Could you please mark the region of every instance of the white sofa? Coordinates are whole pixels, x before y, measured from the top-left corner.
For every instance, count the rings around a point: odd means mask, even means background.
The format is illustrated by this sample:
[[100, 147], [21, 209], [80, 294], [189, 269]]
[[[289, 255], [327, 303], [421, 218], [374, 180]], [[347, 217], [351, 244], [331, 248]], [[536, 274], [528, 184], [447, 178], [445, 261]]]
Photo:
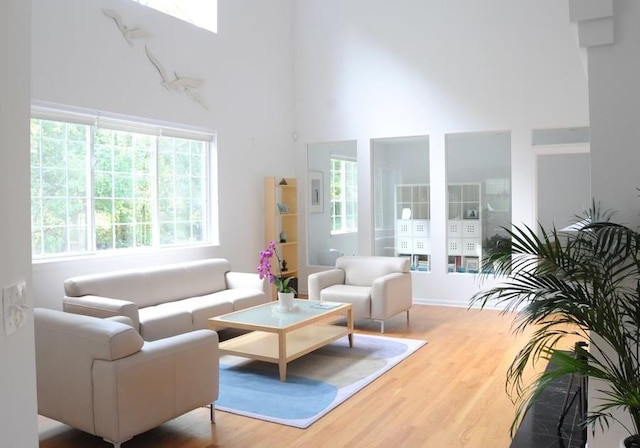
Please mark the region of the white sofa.
[[402, 312], [406, 312], [408, 323], [409, 319], [409, 311], [412, 306], [412, 280], [410, 270], [410, 262], [407, 258], [395, 257], [367, 256], [343, 256], [336, 259], [334, 269], [310, 274], [308, 278], [308, 293], [310, 299], [336, 302], [351, 303], [355, 319], [361, 317], [381, 322], [381, 332], [384, 332], [384, 321]]
[[[71, 314], [55, 310], [36, 308], [34, 312], [38, 413], [104, 439], [117, 447], [128, 439], [199, 407], [210, 405], [218, 398], [219, 382], [219, 365], [218, 334], [210, 330], [199, 330], [152, 342], [145, 342], [134, 328], [126, 324], [112, 320]], [[211, 421], [214, 414], [211, 406]]]
[[261, 304], [269, 300], [266, 279], [260, 279], [257, 273], [232, 272], [228, 260], [218, 258], [193, 261], [147, 268], [114, 271], [68, 278], [64, 283], [65, 296], [63, 302], [63, 311], [104, 318], [119, 315], [129, 317], [145, 341], [152, 341], [199, 329], [207, 329], [208, 318]]

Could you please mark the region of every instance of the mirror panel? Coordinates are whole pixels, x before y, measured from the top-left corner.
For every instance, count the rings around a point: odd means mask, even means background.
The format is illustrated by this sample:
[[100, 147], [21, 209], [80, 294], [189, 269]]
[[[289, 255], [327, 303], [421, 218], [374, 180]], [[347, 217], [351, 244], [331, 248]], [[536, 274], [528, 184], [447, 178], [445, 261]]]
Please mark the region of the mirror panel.
[[448, 273], [477, 273], [480, 269], [482, 258], [498, 241], [509, 237], [502, 227], [511, 228], [511, 138], [509, 132], [449, 134], [445, 137], [447, 169], [447, 243]]
[[311, 144], [307, 145], [307, 197], [307, 252], [309, 265], [333, 266], [336, 258], [342, 254], [354, 255], [358, 253], [357, 227], [358, 223], [357, 168], [357, 141], [346, 141]]
[[429, 137], [425, 136], [377, 139], [372, 140], [373, 176], [374, 251], [374, 255], [383, 256], [401, 256], [410, 258], [412, 271], [429, 271], [431, 262], [430, 225], [431, 219], [429, 173]]

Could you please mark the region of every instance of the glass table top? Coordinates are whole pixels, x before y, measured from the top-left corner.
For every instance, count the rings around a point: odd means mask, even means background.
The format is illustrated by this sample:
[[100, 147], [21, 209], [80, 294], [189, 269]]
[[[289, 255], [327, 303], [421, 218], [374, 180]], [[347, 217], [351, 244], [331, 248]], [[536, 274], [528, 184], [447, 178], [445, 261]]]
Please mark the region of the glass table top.
[[307, 319], [323, 315], [328, 312], [347, 307], [348, 304], [336, 302], [328, 302], [299, 299], [294, 299], [294, 309], [291, 311], [281, 310], [277, 301], [216, 317], [215, 320], [219, 322], [233, 322], [283, 328], [298, 323]]

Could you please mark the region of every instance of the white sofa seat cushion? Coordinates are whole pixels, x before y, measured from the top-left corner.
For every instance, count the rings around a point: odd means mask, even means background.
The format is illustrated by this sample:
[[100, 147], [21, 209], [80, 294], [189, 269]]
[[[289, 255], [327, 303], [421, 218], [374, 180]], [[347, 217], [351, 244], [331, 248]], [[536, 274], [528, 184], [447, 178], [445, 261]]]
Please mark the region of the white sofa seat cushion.
[[192, 331], [193, 327], [192, 317], [188, 309], [187, 310], [180, 300], [176, 302], [170, 302], [154, 306], [143, 308], [139, 310], [140, 327], [140, 335], [147, 341], [152, 341]]
[[233, 311], [237, 311], [243, 309], [259, 305], [265, 303], [264, 296], [261, 291], [253, 289], [243, 288], [238, 288], [234, 289], [229, 289], [218, 293], [232, 302], [234, 307]]
[[222, 296], [222, 291], [214, 294], [186, 299], [180, 301], [181, 306], [190, 313], [192, 320], [192, 325], [195, 330], [208, 328], [208, 319], [212, 317], [233, 312], [233, 303]]
[[352, 304], [352, 310], [354, 317], [364, 317], [369, 318], [371, 315], [371, 287], [363, 286], [340, 285], [340, 284], [331, 286], [322, 290], [320, 294], [320, 299], [323, 301], [332, 301]]

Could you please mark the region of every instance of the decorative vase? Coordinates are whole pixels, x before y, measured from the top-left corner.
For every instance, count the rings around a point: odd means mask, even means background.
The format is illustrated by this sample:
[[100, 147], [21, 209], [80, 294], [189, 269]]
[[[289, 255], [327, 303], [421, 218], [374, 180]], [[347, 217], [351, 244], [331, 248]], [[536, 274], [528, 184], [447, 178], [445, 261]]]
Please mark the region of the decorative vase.
[[279, 233], [280, 243], [286, 243], [288, 238], [288, 236], [287, 234], [284, 230]]
[[293, 311], [294, 307], [294, 293], [292, 292], [287, 293], [283, 292], [278, 292], [279, 307], [283, 310], [288, 311]]

